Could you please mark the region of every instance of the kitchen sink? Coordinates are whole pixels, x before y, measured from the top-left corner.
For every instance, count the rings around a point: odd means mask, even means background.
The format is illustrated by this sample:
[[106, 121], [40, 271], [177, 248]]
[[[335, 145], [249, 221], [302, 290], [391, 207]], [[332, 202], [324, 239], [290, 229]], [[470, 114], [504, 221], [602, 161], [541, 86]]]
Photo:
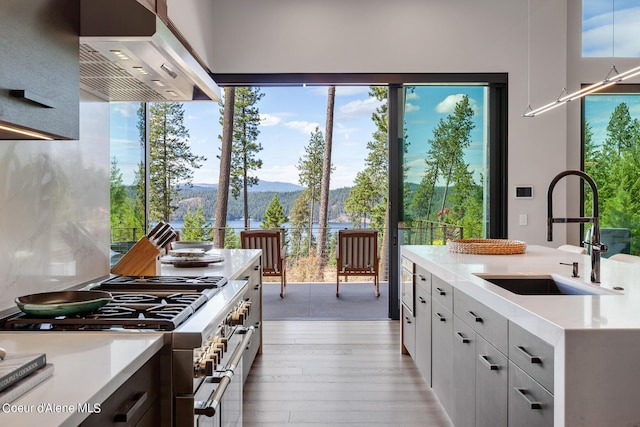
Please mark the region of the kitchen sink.
[[572, 281], [560, 276], [553, 275], [522, 273], [495, 274], [487, 273], [479, 273], [475, 275], [493, 284], [513, 293], [521, 295], [620, 295], [620, 293], [590, 285]]

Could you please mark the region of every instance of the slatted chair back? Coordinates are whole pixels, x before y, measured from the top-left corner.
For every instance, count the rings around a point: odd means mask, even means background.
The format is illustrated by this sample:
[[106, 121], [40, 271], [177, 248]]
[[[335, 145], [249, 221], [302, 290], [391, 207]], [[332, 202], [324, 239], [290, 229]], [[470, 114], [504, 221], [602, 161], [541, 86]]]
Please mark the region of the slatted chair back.
[[373, 276], [376, 296], [379, 296], [379, 256], [378, 243], [377, 239], [378, 235], [377, 231], [368, 229], [346, 229], [338, 231], [338, 242], [336, 250], [337, 265], [336, 296], [339, 296], [339, 280], [340, 276], [344, 276], [346, 283], [348, 276]]
[[261, 263], [263, 276], [268, 277], [281, 277], [281, 291], [280, 296], [284, 298], [286, 283], [286, 249], [282, 243], [283, 229], [277, 230], [255, 230], [241, 231], [241, 245], [243, 249], [262, 249]]

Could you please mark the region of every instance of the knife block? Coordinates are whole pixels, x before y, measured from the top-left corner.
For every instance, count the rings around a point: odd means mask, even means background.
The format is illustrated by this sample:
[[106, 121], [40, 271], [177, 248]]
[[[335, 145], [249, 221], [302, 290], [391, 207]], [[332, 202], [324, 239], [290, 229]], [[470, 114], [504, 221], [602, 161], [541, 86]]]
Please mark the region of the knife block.
[[111, 268], [111, 273], [116, 274], [130, 276], [155, 276], [160, 275], [160, 263], [159, 259], [160, 251], [145, 235]]

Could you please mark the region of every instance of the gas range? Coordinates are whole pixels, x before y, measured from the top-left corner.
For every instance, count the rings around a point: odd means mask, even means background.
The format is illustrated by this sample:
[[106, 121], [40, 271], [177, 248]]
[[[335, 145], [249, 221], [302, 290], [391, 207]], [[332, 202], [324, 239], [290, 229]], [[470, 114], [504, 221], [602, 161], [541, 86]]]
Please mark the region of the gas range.
[[49, 318], [31, 316], [21, 312], [9, 318], [0, 320], [0, 329], [23, 330], [90, 330], [121, 329], [142, 329], [164, 331], [172, 331], [181, 325], [216, 294], [227, 284], [227, 279], [219, 276], [119, 276], [107, 280], [90, 289], [109, 291], [113, 298], [108, 304], [88, 314], [60, 316]]
[[245, 350], [252, 347], [256, 327], [250, 317], [251, 305], [248, 282], [244, 280], [230, 280], [217, 276], [118, 276], [96, 284], [88, 285], [84, 289], [108, 291], [114, 300], [89, 314], [60, 316], [54, 318], [29, 316], [22, 312], [0, 319], [0, 330], [25, 331], [103, 331], [129, 333], [159, 331], [165, 333], [162, 362], [167, 364], [161, 381], [164, 392], [161, 404], [170, 415], [162, 425], [183, 426], [206, 425], [241, 425], [243, 357]]

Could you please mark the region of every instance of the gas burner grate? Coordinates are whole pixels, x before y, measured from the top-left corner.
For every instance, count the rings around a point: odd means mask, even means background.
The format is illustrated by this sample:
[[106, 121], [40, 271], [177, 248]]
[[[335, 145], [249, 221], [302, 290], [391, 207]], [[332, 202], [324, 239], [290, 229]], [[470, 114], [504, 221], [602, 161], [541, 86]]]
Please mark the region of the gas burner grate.
[[207, 289], [213, 289], [222, 287], [227, 283], [227, 279], [221, 276], [119, 276], [107, 280], [101, 283], [100, 289], [109, 290], [121, 290], [125, 285], [127, 290], [131, 289], [142, 290], [161, 290], [172, 286], [176, 288], [187, 290], [201, 291]]

